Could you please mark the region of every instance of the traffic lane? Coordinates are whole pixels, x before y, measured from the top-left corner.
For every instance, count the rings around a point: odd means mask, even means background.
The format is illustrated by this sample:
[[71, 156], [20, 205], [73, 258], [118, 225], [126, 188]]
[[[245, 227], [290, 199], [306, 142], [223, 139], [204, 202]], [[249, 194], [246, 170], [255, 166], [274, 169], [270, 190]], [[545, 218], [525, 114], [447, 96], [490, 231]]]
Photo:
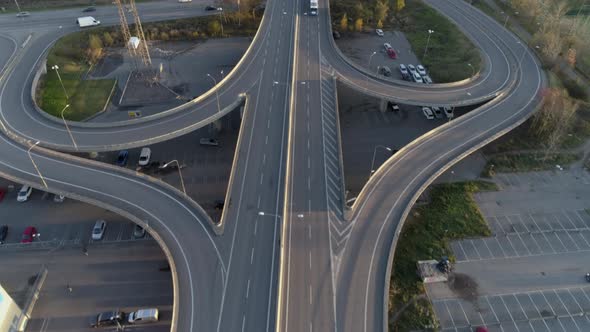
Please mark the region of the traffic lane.
[[10, 37], [4, 35], [0, 35], [0, 47], [3, 51], [0, 54], [0, 74], [4, 74], [4, 72], [7, 68], [8, 62], [15, 54], [17, 45], [15, 40]]
[[[75, 192], [84, 200], [89, 199], [94, 203], [101, 202], [104, 206], [138, 222], [145, 220], [149, 225], [148, 230], [164, 247], [165, 251], [173, 258], [177, 272], [175, 283], [175, 300], [178, 304], [174, 309], [183, 311], [184, 315], [178, 316], [178, 329], [191, 329], [196, 323], [200, 327], [209, 327], [210, 320], [200, 319], [201, 315], [210, 317], [217, 314], [213, 303], [218, 303], [221, 293], [222, 265], [217, 258], [215, 246], [208, 229], [198, 220], [203, 220], [205, 216], [200, 216], [184, 203], [178, 193], [164, 193], [161, 188], [157, 188], [145, 181], [97, 170], [95, 166], [89, 167], [76, 164], [73, 159], [66, 163], [44, 156], [39, 155], [34, 150], [33, 159], [44, 174], [45, 179], [51, 188], [69, 192]], [[18, 177], [20, 181], [29, 181], [37, 184], [35, 172], [26, 153], [14, 144], [4, 141], [1, 151], [2, 171], [4, 177]], [[213, 271], [209, 274], [197, 273], [197, 269]], [[200, 224], [201, 231], [195, 231], [195, 223]], [[12, 168], [11, 165], [22, 165], [22, 171], [17, 167]], [[121, 193], [125, 194], [126, 199], [118, 198]], [[175, 214], [173, 220], [166, 217]], [[177, 287], [182, 287], [183, 291], [179, 292]], [[61, 179], [55, 182], [54, 178]], [[202, 295], [197, 297], [196, 292]]]
[[[119, 308], [126, 312], [142, 307], [156, 307], [161, 309], [161, 319], [158, 324], [159, 330], [170, 329], [172, 294], [171, 272], [161, 272], [158, 267], [166, 264], [166, 259], [160, 248], [153, 243], [101, 246], [93, 255], [85, 256], [77, 249], [64, 249], [50, 252], [24, 251], [1, 255], [0, 262], [5, 268], [0, 273], [0, 280], [7, 291], [12, 295], [20, 292], [25, 293], [30, 286], [26, 281], [44, 267], [48, 269], [47, 278], [41, 290], [41, 295], [32, 314], [32, 320], [28, 323], [27, 331], [38, 331], [44, 326], [43, 331], [85, 330], [88, 326], [89, 317], [97, 312]], [[20, 280], [16, 285], [13, 280]], [[67, 286], [73, 288], [71, 293]]]

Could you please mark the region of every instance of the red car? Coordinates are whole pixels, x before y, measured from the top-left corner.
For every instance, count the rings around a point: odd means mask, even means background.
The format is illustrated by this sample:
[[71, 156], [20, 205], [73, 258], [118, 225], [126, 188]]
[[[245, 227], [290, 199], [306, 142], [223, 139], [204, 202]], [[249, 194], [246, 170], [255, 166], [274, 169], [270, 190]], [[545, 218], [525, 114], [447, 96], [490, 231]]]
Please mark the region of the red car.
[[0, 201], [2, 201], [5, 195], [5, 189], [1, 188], [0, 189]]
[[392, 48], [388, 48], [386, 52], [387, 52], [388, 56], [392, 59], [396, 59], [397, 57], [397, 55], [394, 49]]
[[21, 243], [32, 243], [37, 234], [37, 232], [36, 228], [32, 226], [28, 226], [23, 233]]

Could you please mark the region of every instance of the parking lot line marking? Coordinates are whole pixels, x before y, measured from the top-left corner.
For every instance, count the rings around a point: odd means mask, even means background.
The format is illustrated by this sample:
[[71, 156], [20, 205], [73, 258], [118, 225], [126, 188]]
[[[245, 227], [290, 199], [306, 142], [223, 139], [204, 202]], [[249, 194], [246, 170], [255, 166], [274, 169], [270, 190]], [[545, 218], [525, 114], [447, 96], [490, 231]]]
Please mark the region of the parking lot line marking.
[[463, 247], [462, 246], [461, 241], [457, 241], [457, 244], [458, 242], [460, 248], [467, 260], [468, 260], [468, 257]]
[[511, 241], [509, 236], [507, 235], [505, 235], [506, 239], [508, 240], [509, 244], [513, 250], [515, 254], [515, 256], [510, 256], [513, 257], [517, 257], [519, 256], [518, 253], [512, 243], [512, 241]]
[[[561, 297], [554, 289], [553, 291], [566, 310], [570, 318], [574, 316], [573, 315], [569, 310], [561, 298]], [[572, 319], [572, 320], [574, 323], [574, 324], [578, 330], [578, 331], [582, 332], [579, 327], [576, 321]]]
[[580, 219], [583, 223], [584, 224], [588, 227], [588, 226], [584, 218], [580, 215], [579, 211], [584, 211], [585, 214], [585, 211], [583, 210], [576, 210], [575, 212]]
[[570, 234], [571, 231], [567, 231], [565, 232], [571, 240], [573, 244], [574, 244], [578, 251], [582, 249], [577, 245], [577, 244], [575, 240], [574, 240]]
[[449, 301], [443, 301], [443, 302], [451, 320], [452, 326], [455, 327], [456, 327], [456, 323], [455, 323], [451, 313], [448, 307], [447, 302]]
[[492, 258], [496, 258], [495, 257], [493, 253], [489, 247], [487, 243], [486, 239], [481, 239], [482, 243], [483, 242], [490, 254], [491, 259]]
[[517, 217], [519, 221], [522, 225], [526, 231], [530, 233], [532, 231], [527, 227], [526, 223], [524, 223], [523, 219], [522, 219], [520, 214], [516, 214], [511, 216]]
[[553, 234], [554, 232], [555, 236], [559, 241], [566, 251], [564, 252], [568, 252], [567, 248], [564, 244], [560, 237], [558, 235], [556, 231], [554, 229]]
[[478, 260], [482, 260], [482, 257], [477, 249], [477, 248], [474, 243], [472, 239], [470, 239], [471, 244], [473, 247], [479, 258]]
[[469, 326], [471, 326], [471, 324], [463, 307], [460, 300], [456, 301], [458, 302], [459, 306], [460, 307], [463, 314]]
[[[483, 298], [484, 298], [488, 305], [492, 313], [493, 314], [496, 321], [496, 322], [501, 323], [498, 318], [498, 317], [495, 312], [488, 298], [488, 296], [484, 296]], [[501, 325], [500, 326], [501, 328]]]
[[574, 300], [579, 308], [580, 309], [580, 313], [583, 314], [585, 313], [584, 310], [578, 301], [572, 293], [570, 289], [566, 289], [567, 291]]
[[[512, 315], [511, 311], [506, 304], [502, 296], [499, 296], [499, 297], [502, 302], [502, 303], [506, 309], [509, 315], [512, 322], [515, 322], [515, 320], [513, 316]], [[514, 325], [519, 332], [520, 332], [520, 330], [516, 324], [514, 324]]]
[[574, 229], [579, 229], [579, 227], [577, 227], [575, 223], [567, 213], [566, 211], [562, 210], [561, 209], [560, 213], [565, 216], [568, 220], [574, 227]]
[[550, 331], [550, 329], [545, 320], [543, 315], [542, 315], [540, 310], [539, 309], [537, 305], [530, 295], [530, 292], [527, 292], [526, 294], [529, 298], [529, 299], [537, 311], [537, 314], [538, 312], [540, 318], [544, 323], [548, 331]]
[[504, 256], [504, 258], [507, 258], [511, 256], [506, 255], [506, 253], [502, 247], [502, 246], [499, 241], [497, 236], [493, 238], [496, 240], [496, 241], [498, 245], [498, 246], [501, 250]]
[[[563, 223], [562, 224], [560, 220], [559, 219], [555, 214], [550, 213], [549, 216], [549, 217], [553, 217], [553, 219], [557, 220], [557, 221], [562, 228], [563, 230], [567, 230], [569, 229], [565, 227]], [[574, 227], [575, 229], [575, 226]]]
[[548, 239], [546, 235], [545, 236], [545, 232], [541, 232], [541, 233], [549, 245], [549, 246], [553, 251], [554, 254], [557, 254], [557, 252], [553, 247], [551, 243]]
[[537, 229], [541, 231], [541, 229], [536, 222], [536, 220], [531, 216], [533, 215], [529, 213], [528, 215], [529, 217], [533, 222], [537, 228]]
[[585, 241], [583, 242], [587, 242], [586, 243], [590, 248], [590, 242], [588, 242], [588, 241], [581, 231], [579, 233], [581, 238]]
[[[553, 314], [553, 315], [557, 316], [557, 314], [555, 310], [551, 304], [546, 297], [543, 291], [539, 291], [539, 292], [543, 297], [546, 302], [549, 306], [550, 307]], [[557, 320], [561, 326], [564, 331], [566, 331], [566, 330], [563, 326], [559, 320]]]
[[532, 255], [532, 253], [529, 249], [525, 242], [523, 240], [520, 234], [520, 233], [516, 232], [518, 233], [516, 233], [520, 240], [523, 245], [527, 251], [529, 255]]

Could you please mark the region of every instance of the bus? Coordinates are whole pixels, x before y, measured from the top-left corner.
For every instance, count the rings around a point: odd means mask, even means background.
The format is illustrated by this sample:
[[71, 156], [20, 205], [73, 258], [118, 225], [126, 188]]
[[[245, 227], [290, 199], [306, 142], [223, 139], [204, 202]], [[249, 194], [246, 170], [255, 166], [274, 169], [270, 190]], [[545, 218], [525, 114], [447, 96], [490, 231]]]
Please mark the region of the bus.
[[318, 0], [310, 0], [310, 11], [311, 15], [317, 15], [318, 7]]

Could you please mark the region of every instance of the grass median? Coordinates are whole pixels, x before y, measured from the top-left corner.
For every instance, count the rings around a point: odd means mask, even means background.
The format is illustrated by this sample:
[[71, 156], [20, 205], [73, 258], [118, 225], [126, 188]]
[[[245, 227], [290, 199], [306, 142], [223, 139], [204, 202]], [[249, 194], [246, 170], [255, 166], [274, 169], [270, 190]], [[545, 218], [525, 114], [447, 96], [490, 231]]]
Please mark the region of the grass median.
[[503, 154], [494, 156], [488, 160], [488, 163], [484, 169], [484, 175], [491, 176], [495, 172], [519, 172], [540, 171], [556, 169], [556, 164], [562, 167], [567, 166], [581, 159], [581, 155], [573, 153], [515, 153], [513, 154]]
[[[480, 181], [435, 185], [430, 192], [431, 202], [414, 208], [404, 226], [395, 253], [395, 259], [392, 271], [389, 298], [390, 331], [406, 331], [436, 327], [436, 320], [429, 301], [421, 298], [425, 291], [422, 281], [418, 278], [416, 264], [418, 260], [437, 259], [445, 255], [454, 260], [449, 244], [449, 240], [470, 237], [489, 236], [491, 233], [471, 195], [476, 192], [497, 190], [496, 185], [490, 182]], [[407, 304], [411, 303], [401, 312], [397, 312]], [[398, 318], [395, 322], [391, 320], [394, 314]]]
[[[434, 82], [443, 83], [459, 81], [471, 77], [474, 72], [479, 72], [481, 65], [481, 58], [477, 47], [447, 18], [419, 0], [406, 1], [406, 6], [402, 12], [403, 25], [398, 22], [398, 28], [404, 32], [411, 45], [414, 52], [423, 65], [427, 67]], [[430, 36], [430, 40], [428, 41], [429, 29], [434, 31]], [[428, 42], [428, 50], [425, 55], [425, 48]]]

